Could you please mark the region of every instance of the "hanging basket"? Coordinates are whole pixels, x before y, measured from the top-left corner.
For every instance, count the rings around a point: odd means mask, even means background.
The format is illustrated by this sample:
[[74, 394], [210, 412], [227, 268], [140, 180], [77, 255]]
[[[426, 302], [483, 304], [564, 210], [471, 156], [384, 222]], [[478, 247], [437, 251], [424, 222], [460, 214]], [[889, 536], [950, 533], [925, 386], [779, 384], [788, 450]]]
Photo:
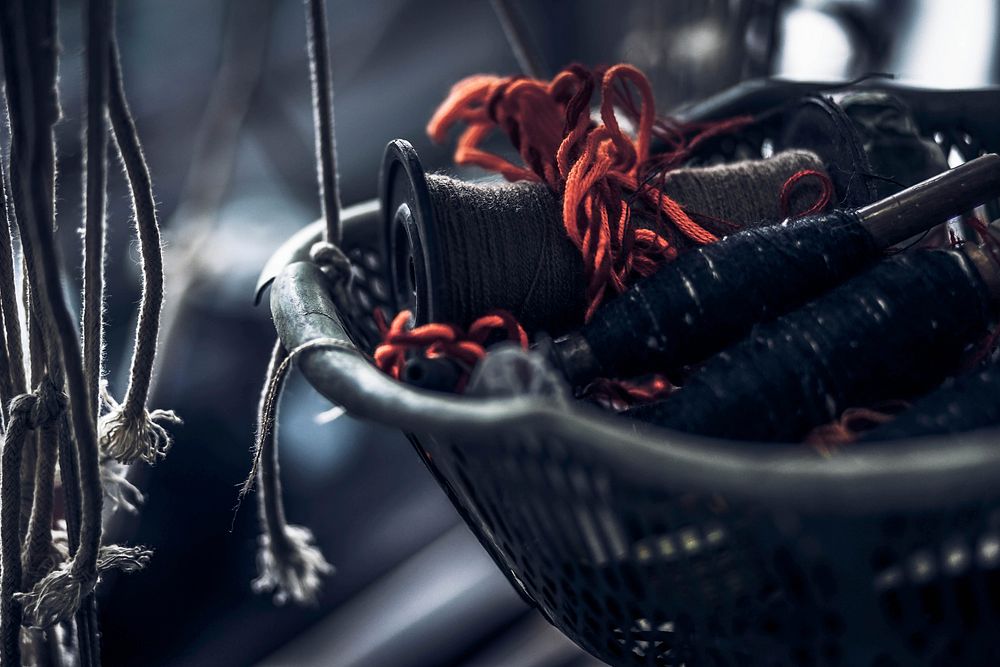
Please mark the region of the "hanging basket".
[[[297, 365], [315, 389], [354, 416], [401, 428], [475, 534], [523, 598], [577, 644], [609, 664], [669, 667], [839, 665], [861, 667], [1000, 664], [1000, 468], [1000, 432], [846, 447], [828, 455], [800, 445], [771, 445], [703, 439], [669, 431], [637, 433], [629, 422], [584, 404], [559, 404], [542, 396], [480, 398], [425, 392], [397, 382], [374, 367], [369, 356], [377, 334], [371, 315], [376, 306], [392, 312], [382, 217], [374, 203], [345, 211], [342, 248], [354, 264], [350, 307], [336, 308], [326, 276], [307, 260], [309, 247], [322, 233], [318, 224], [300, 232], [275, 255], [264, 275], [275, 277], [270, 302], [278, 335], [287, 350], [319, 338], [335, 338], [348, 346], [302, 352]], [[965, 145], [973, 141], [964, 128], [956, 128]]]

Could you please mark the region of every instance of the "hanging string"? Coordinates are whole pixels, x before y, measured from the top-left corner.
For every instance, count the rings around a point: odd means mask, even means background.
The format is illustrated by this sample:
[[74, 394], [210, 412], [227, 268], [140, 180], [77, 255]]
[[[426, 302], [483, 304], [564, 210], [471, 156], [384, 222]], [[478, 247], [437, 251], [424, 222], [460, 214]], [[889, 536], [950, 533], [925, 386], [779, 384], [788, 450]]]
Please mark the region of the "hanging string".
[[[24, 357], [21, 336], [21, 321], [16, 296], [14, 265], [14, 249], [11, 231], [15, 223], [10, 217], [12, 209], [9, 205], [8, 196], [9, 191], [7, 166], [5, 159], [0, 167], [0, 208], [2, 212], [0, 219], [0, 313], [2, 313], [4, 332], [4, 350], [7, 361], [5, 365], [9, 389], [9, 394], [4, 397], [3, 417], [6, 422], [6, 404], [14, 395], [25, 393], [27, 387], [23, 361]], [[6, 108], [2, 113], [6, 119]]]
[[314, 604], [321, 584], [321, 577], [333, 573], [334, 569], [314, 544], [315, 538], [308, 528], [288, 524], [285, 515], [280, 481], [277, 438], [277, 413], [281, 394], [293, 360], [307, 350], [335, 349], [354, 350], [352, 346], [342, 341], [326, 338], [313, 340], [286, 353], [279, 340], [273, 348], [258, 409], [257, 437], [254, 447], [252, 468], [240, 490], [236, 511], [242, 499], [253, 489], [255, 481], [259, 481], [258, 497], [260, 518], [263, 529], [258, 539], [258, 578], [252, 582], [254, 592], [273, 592], [275, 602], [281, 604], [290, 599], [299, 604]]
[[491, 4], [500, 23], [507, 41], [516, 60], [523, 74], [531, 78], [541, 78], [545, 70], [542, 55], [538, 50], [529, 33], [528, 27], [520, 13], [510, 0], [491, 0]]
[[41, 391], [36, 401], [43, 403], [44, 419], [35, 416], [33, 427], [40, 436], [33, 473], [34, 477], [33, 494], [30, 505], [30, 518], [22, 549], [23, 555], [22, 590], [29, 590], [57, 564], [53, 558], [52, 529], [55, 473], [58, 451], [60, 423], [67, 399], [57, 383], [46, 376], [40, 384]]
[[379, 368], [396, 379], [401, 379], [408, 358], [413, 354], [421, 354], [429, 359], [445, 358], [456, 362], [462, 370], [455, 390], [461, 393], [473, 368], [486, 354], [486, 344], [499, 333], [508, 340], [518, 343], [523, 349], [527, 349], [529, 344], [527, 333], [510, 313], [500, 310], [495, 310], [474, 321], [466, 332], [454, 325], [435, 323], [412, 327], [413, 316], [410, 311], [400, 311], [387, 328], [380, 310], [375, 310], [376, 323], [382, 333], [383, 341], [374, 352], [374, 361]]
[[[49, 369], [54, 375], [65, 374], [72, 426], [72, 440], [78, 452], [81, 507], [80, 544], [72, 559], [41, 580], [30, 593], [15, 593], [32, 624], [47, 625], [66, 619], [78, 609], [82, 597], [90, 593], [97, 581], [101, 536], [101, 510], [102, 504], [96, 432], [76, 328], [59, 287], [59, 260], [54, 238], [54, 203], [52, 195], [55, 181], [53, 126], [59, 115], [55, 52], [57, 45], [54, 3], [22, 2], [4, 3], [4, 21], [0, 21], [4, 48], [4, 64], [12, 121], [12, 164], [14, 191], [25, 195], [14, 198], [22, 244], [32, 284], [32, 308], [37, 310], [49, 355]], [[109, 546], [125, 559], [141, 556], [138, 552]], [[14, 591], [8, 586], [0, 595], [5, 603]], [[105, 561], [122, 566], [121, 557]], [[1, 503], [18, 502], [5, 495]], [[63, 362], [61, 370], [53, 368]]]
[[[320, 584], [320, 577], [332, 573], [333, 569], [315, 545], [312, 533], [306, 527], [289, 525], [285, 518], [280, 485], [276, 431], [277, 407], [290, 362], [305, 349], [343, 346], [340, 341], [320, 339], [299, 347], [286, 355], [280, 341], [275, 344], [268, 370], [258, 416], [258, 433], [252, 469], [240, 492], [240, 500], [249, 492], [259, 472], [260, 483], [259, 504], [262, 531], [259, 537], [258, 576], [251, 585], [256, 592], [273, 591], [275, 602], [280, 604], [289, 599], [301, 604], [314, 603]], [[308, 55], [310, 66], [317, 159], [317, 172], [322, 210], [326, 223], [325, 244], [314, 246], [311, 257], [333, 281], [334, 292], [343, 296], [350, 276], [350, 264], [337, 247], [341, 244], [340, 210], [333, 113], [332, 84], [330, 74], [325, 0], [306, 0], [307, 10]]]
[[107, 187], [107, 119], [109, 34], [111, 20], [110, 7], [107, 0], [85, 0], [83, 4], [84, 46], [83, 70], [85, 109], [85, 129], [82, 144], [83, 155], [84, 229], [82, 336], [84, 369], [96, 411], [102, 370], [103, 334], [106, 191]]
[[[106, 213], [108, 122], [106, 113], [109, 88], [108, 58], [110, 49], [109, 35], [113, 30], [113, 0], [84, 0], [83, 5], [84, 47], [83, 77], [85, 106], [85, 126], [83, 143], [84, 216], [83, 304], [81, 312], [84, 373], [87, 380], [95, 420], [100, 413], [100, 388], [104, 348], [105, 235]], [[81, 637], [85, 637], [81, 652], [85, 664], [100, 662], [100, 654], [95, 601], [89, 597], [77, 615], [83, 626], [77, 630]], [[46, 487], [51, 483], [49, 473], [38, 467], [36, 475], [36, 498], [39, 502], [32, 503], [40, 512], [51, 511], [51, 498]], [[54, 465], [58, 450], [58, 440], [51, 440], [41, 461]], [[41, 564], [33, 562], [27, 565], [26, 585], [34, 586]], [[45, 537], [35, 533], [36, 552], [43, 551]], [[46, 514], [35, 519], [40, 527], [46, 520]], [[40, 554], [33, 557], [37, 560], [44, 557]]]
[[340, 208], [334, 127], [333, 102], [333, 93], [330, 72], [329, 47], [327, 32], [326, 0], [305, 0], [307, 5], [307, 46], [310, 69], [317, 161], [317, 173], [323, 217], [326, 221], [326, 240], [337, 245], [341, 244]]
[[33, 403], [27, 394], [21, 394], [11, 402], [11, 416], [4, 435], [2, 452], [0, 456], [0, 544], [0, 659], [4, 664], [20, 665], [20, 636], [22, 613], [20, 606], [15, 599], [15, 593], [21, 589], [21, 568], [20, 537], [16, 528], [20, 517], [20, 472], [22, 447], [31, 427], [30, 419]]
[[111, 34], [109, 56], [111, 84], [109, 111], [114, 138], [130, 189], [140, 250], [143, 283], [129, 382], [124, 399], [120, 405], [108, 394], [110, 411], [101, 418], [99, 428], [100, 443], [108, 454], [122, 463], [130, 463], [140, 459], [153, 464], [165, 456], [171, 445], [171, 438], [162, 423], [179, 424], [180, 420], [173, 411], [147, 408], [149, 389], [154, 367], [163, 297], [164, 277], [160, 234], [150, 176], [136, 127], [127, 102], [116, 36]]

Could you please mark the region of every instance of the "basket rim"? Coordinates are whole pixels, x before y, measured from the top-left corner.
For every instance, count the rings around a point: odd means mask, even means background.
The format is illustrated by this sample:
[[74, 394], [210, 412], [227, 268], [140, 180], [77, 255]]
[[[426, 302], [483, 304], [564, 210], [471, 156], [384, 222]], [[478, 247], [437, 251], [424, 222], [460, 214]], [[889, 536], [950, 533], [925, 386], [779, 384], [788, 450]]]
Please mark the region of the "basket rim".
[[[484, 398], [428, 392], [401, 383], [380, 372], [354, 344], [348, 348], [306, 350], [297, 359], [297, 365], [313, 388], [353, 416], [398, 428], [422, 438], [444, 438], [461, 447], [493, 447], [503, 432], [544, 446], [549, 439], [573, 443], [569, 456], [577, 454], [593, 469], [604, 469], [633, 483], [680, 491], [706, 491], [778, 506], [794, 501], [796, 510], [868, 513], [936, 506], [946, 497], [951, 503], [974, 500], [996, 491], [1000, 476], [1000, 430], [992, 429], [945, 437], [938, 436], [843, 447], [827, 454], [798, 443], [757, 443], [706, 438], [625, 420], [578, 401], [564, 407], [537, 397]], [[325, 275], [306, 259], [309, 247], [321, 233], [320, 221], [295, 234], [275, 255], [264, 270], [275, 272], [277, 261], [285, 265], [275, 277], [271, 293], [271, 308], [276, 330], [287, 350], [318, 338], [333, 338], [350, 344], [349, 334], [331, 299]], [[344, 229], [377, 222], [378, 210], [370, 202], [344, 210]]]

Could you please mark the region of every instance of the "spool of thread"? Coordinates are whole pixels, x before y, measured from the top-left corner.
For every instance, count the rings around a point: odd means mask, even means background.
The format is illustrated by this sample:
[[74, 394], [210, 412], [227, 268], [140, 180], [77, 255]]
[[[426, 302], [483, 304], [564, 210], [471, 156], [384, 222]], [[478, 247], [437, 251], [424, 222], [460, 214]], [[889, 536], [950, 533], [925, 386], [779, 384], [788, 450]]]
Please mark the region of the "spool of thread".
[[847, 407], [909, 397], [931, 388], [955, 369], [966, 346], [986, 333], [1000, 298], [1000, 274], [996, 265], [977, 249], [920, 251], [897, 255], [795, 312], [772, 322], [756, 326], [747, 338], [708, 360], [681, 389], [665, 401], [631, 409], [628, 414], [637, 419], [705, 436], [756, 441], [798, 441], [814, 426], [832, 421]]
[[941, 147], [931, 139], [922, 137], [911, 109], [902, 99], [885, 91], [869, 90], [847, 92], [839, 101], [840, 106], [856, 128], [873, 173], [880, 177], [874, 181], [875, 190], [880, 198], [894, 193], [903, 188], [932, 177], [948, 169], [947, 157]]
[[915, 402], [910, 408], [891, 421], [865, 433], [858, 441], [868, 442], [957, 433], [992, 427], [1000, 426], [1000, 363], [993, 363], [988, 367], [946, 382], [942, 387]]
[[783, 115], [781, 133], [776, 143], [779, 147], [811, 150], [820, 157], [834, 186], [838, 205], [843, 208], [857, 208], [868, 204], [879, 198], [879, 179], [872, 174], [872, 168], [861, 133], [841, 106], [829, 97], [816, 96], [803, 98]]
[[1000, 194], [1000, 157], [990, 153], [855, 212], [836, 211], [765, 228], [746, 230], [682, 255], [666, 269], [644, 279], [597, 310], [586, 326], [551, 343], [549, 355], [574, 386], [581, 387], [596, 377], [630, 377], [652, 372], [667, 372], [698, 361], [744, 336], [754, 324], [784, 314], [877, 261], [888, 247]]
[[[464, 326], [490, 309], [509, 310], [530, 334], [541, 330], [557, 335], [581, 324], [586, 309], [584, 272], [580, 253], [564, 232], [559, 201], [542, 183], [475, 184], [425, 172], [411, 144], [398, 139], [387, 146], [381, 179], [381, 196], [395, 307], [414, 311], [416, 323], [441, 322]], [[804, 151], [789, 151], [765, 160], [669, 172], [662, 183], [664, 192], [682, 205], [721, 236], [739, 226], [774, 222], [784, 217], [779, 196], [786, 181], [801, 170], [823, 170], [817, 156]], [[804, 210], [816, 195], [804, 186], [792, 194], [791, 211]], [[655, 224], [636, 209], [635, 217], [640, 227]]]

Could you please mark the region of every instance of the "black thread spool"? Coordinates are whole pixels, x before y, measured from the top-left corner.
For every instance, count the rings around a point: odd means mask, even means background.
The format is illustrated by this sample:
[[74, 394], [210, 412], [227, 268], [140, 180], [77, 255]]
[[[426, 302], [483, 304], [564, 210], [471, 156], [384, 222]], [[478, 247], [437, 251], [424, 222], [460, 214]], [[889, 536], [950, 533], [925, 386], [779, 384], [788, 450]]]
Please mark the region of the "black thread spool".
[[885, 249], [1000, 194], [1000, 157], [990, 153], [854, 212], [836, 212], [805, 218], [775, 227], [746, 230], [682, 255], [665, 269], [639, 282], [613, 300], [604, 304], [585, 327], [549, 344], [549, 356], [574, 386], [580, 387], [597, 377], [631, 377], [652, 372], [669, 372], [698, 361], [742, 337], [756, 323], [784, 314], [877, 261]]
[[709, 359], [688, 381], [682, 389], [667, 400], [628, 410], [629, 416], [666, 427], [712, 437], [759, 441], [798, 441], [814, 426], [830, 422], [848, 407], [913, 396], [931, 388], [956, 369], [965, 347], [987, 332], [1000, 298], [1000, 270], [976, 247], [962, 251], [940, 250], [904, 253], [884, 261], [821, 298], [784, 317], [755, 327], [747, 338]]
[[1000, 425], [1000, 363], [994, 362], [989, 366], [948, 381], [938, 389], [916, 401], [911, 407], [891, 421], [865, 433], [858, 440], [862, 442], [885, 441], [966, 432]]
[[[511, 312], [529, 333], [544, 330], [555, 335], [579, 326], [586, 308], [584, 271], [579, 251], [565, 235], [560, 203], [543, 183], [474, 184], [425, 173], [411, 144], [398, 139], [387, 146], [381, 177], [381, 197], [395, 308], [414, 311], [416, 323], [441, 322], [464, 326], [496, 307]], [[678, 201], [710, 219], [768, 223], [782, 218], [778, 196], [785, 181], [800, 169], [823, 169], [818, 157], [800, 150], [765, 160], [669, 173], [664, 190]], [[805, 188], [792, 199], [792, 210], [804, 209], [811, 193]], [[652, 224], [641, 212], [636, 215], [640, 227]], [[718, 235], [732, 230], [716, 229]]]

